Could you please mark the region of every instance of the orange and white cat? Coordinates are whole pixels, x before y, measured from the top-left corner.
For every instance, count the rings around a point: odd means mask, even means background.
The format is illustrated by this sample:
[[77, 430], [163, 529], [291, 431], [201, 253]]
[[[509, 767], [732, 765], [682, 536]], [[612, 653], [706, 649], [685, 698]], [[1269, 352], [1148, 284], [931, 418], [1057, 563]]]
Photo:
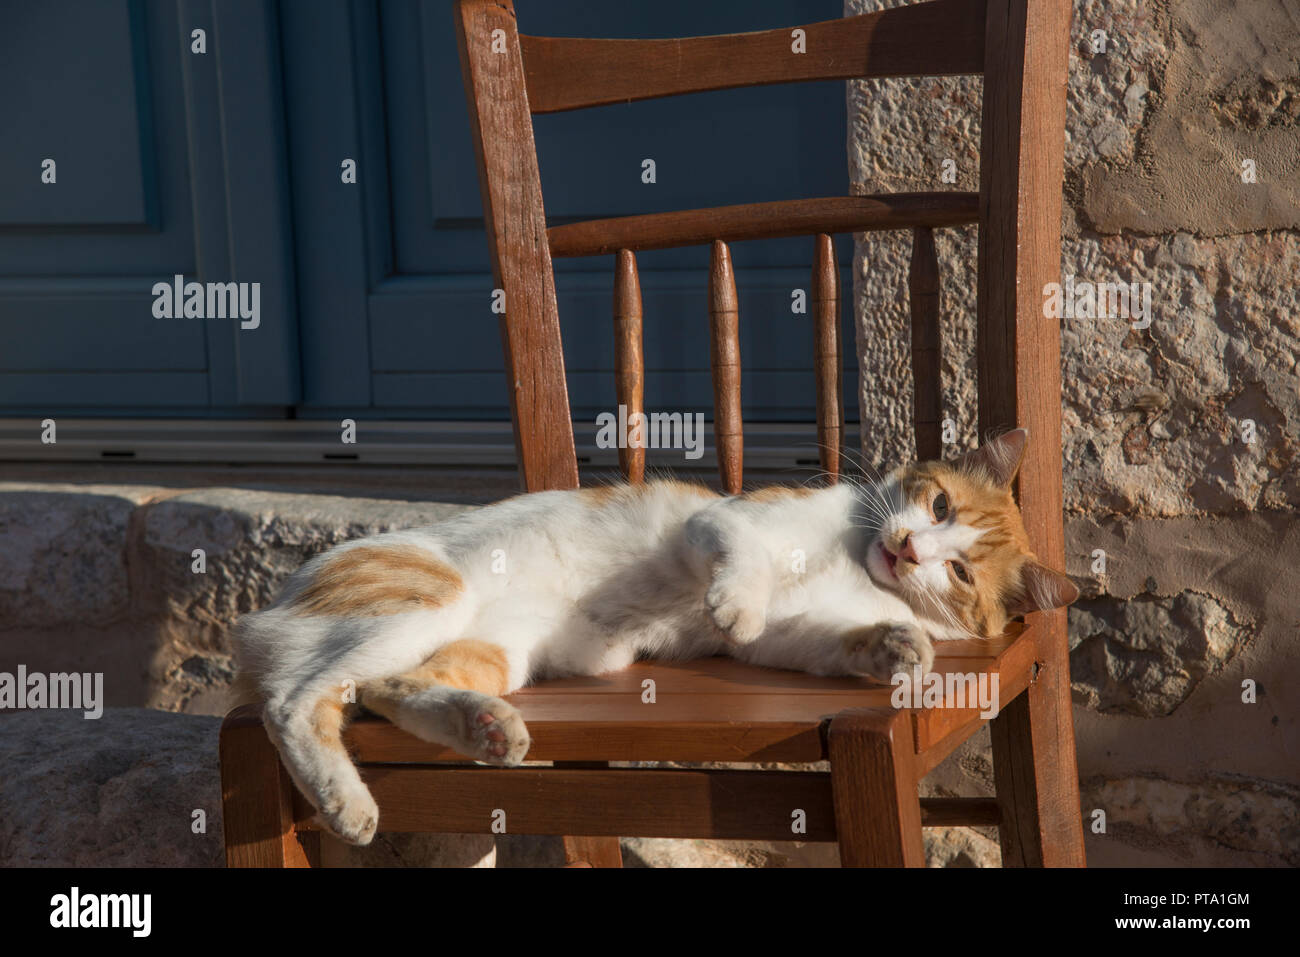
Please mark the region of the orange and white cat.
[[266, 726], [294, 780], [330, 830], [351, 843], [367, 844], [379, 825], [377, 807], [341, 743], [347, 689], [356, 688], [358, 703], [416, 735], [488, 764], [516, 765], [526, 757], [531, 740], [519, 712], [500, 697], [543, 677], [608, 673], [643, 658], [684, 659], [724, 654], [755, 664], [888, 681], [895, 673], [933, 665], [933, 640], [999, 635], [1015, 613], [1069, 604], [1078, 594], [1072, 582], [1033, 558], [1010, 487], [1023, 454], [1027, 433], [1016, 429], [953, 463], [930, 462], [898, 469], [880, 482], [846, 482], [822, 488], [773, 488], [727, 497], [678, 481], [525, 494], [435, 525], [348, 542], [312, 559], [292, 576], [273, 605], [240, 621], [235, 632], [241, 671], [261, 695]]

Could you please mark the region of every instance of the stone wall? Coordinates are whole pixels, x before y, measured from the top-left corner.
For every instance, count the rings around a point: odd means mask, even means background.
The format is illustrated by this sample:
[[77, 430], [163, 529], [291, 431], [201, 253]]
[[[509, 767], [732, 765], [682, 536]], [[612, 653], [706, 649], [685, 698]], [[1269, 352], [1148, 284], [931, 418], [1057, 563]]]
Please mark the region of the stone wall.
[[[1150, 283], [1150, 325], [1123, 318], [1061, 319], [1064, 470], [1068, 570], [1085, 589], [1070, 613], [1071, 664], [1083, 805], [1089, 824], [1094, 808], [1106, 811], [1106, 833], [1087, 833], [1088, 860], [1095, 864], [1300, 864], [1300, 732], [1295, 711], [1300, 625], [1300, 466], [1300, 373], [1300, 12], [1287, 0], [1242, 0], [1227, 8], [1217, 0], [1076, 0], [1071, 40], [1064, 195], [1062, 281]], [[849, 175], [854, 193], [978, 188], [981, 84], [975, 77], [849, 83]], [[859, 236], [854, 267], [865, 454], [878, 466], [906, 459], [912, 449], [907, 284], [910, 238], [903, 233]], [[942, 276], [944, 409], [957, 434], [946, 455], [976, 445], [974, 227], [937, 233]], [[988, 790], [987, 762], [976, 747], [935, 776], [949, 790]], [[846, 0], [846, 14], [902, 5], [894, 0]], [[956, 183], [942, 181], [945, 159], [955, 162]], [[1242, 702], [1245, 680], [1254, 681], [1256, 703]]]

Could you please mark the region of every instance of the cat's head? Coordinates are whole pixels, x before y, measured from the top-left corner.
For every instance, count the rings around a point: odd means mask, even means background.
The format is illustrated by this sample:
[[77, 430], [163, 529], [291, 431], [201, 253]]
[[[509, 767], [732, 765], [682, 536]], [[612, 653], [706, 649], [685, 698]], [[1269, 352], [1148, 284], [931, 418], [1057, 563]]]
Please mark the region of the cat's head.
[[880, 528], [868, 545], [864, 563], [874, 582], [904, 599], [918, 614], [947, 626], [950, 634], [992, 637], [1003, 633], [1011, 617], [1031, 611], [1068, 605], [1078, 597], [1078, 589], [1067, 576], [1040, 563], [1033, 554], [1011, 488], [1023, 457], [1028, 432], [1017, 428], [952, 462], [931, 461], [896, 469], [875, 493], [863, 490], [870, 523]]

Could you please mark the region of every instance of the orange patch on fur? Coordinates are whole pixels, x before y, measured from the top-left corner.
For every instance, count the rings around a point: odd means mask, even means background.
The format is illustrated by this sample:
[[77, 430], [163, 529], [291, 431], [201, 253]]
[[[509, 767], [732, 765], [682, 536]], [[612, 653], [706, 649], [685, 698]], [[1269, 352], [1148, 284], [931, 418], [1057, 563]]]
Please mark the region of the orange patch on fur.
[[809, 487], [799, 486], [792, 487], [777, 485], [773, 485], [745, 493], [741, 497], [749, 501], [760, 503], [772, 503], [784, 501], [790, 499], [799, 499], [808, 497], [814, 494], [818, 489]]
[[598, 485], [580, 489], [578, 493], [588, 504], [599, 505], [604, 505], [618, 497], [621, 492], [625, 491], [626, 486], [610, 485]]
[[666, 479], [654, 484], [667, 486], [680, 493], [692, 495], [697, 497], [715, 499], [720, 497], [717, 493], [705, 486], [697, 483], [673, 479]]
[[348, 617], [379, 617], [446, 605], [456, 598], [463, 588], [463, 582], [456, 572], [424, 549], [411, 545], [361, 546], [347, 550], [320, 568], [311, 582], [289, 604], [297, 614]]
[[625, 483], [593, 486], [580, 489], [577, 494], [590, 504], [600, 506], [618, 502], [626, 502], [636, 497], [643, 496], [655, 491], [666, 489], [678, 495], [708, 498], [719, 498], [718, 494], [705, 486], [695, 483], [673, 479], [661, 479], [643, 483], [631, 484]]
[[362, 686], [363, 700], [369, 707], [375, 702], [396, 702], [435, 685], [441, 685], [493, 695], [502, 695], [509, 691], [509, 663], [504, 648], [475, 639], [463, 639], [446, 645], [418, 667], [410, 671]]
[[345, 717], [343, 701], [332, 697], [326, 697], [319, 700], [313, 710], [311, 722], [313, 733], [319, 743], [324, 746], [339, 750], [343, 749], [341, 737]]

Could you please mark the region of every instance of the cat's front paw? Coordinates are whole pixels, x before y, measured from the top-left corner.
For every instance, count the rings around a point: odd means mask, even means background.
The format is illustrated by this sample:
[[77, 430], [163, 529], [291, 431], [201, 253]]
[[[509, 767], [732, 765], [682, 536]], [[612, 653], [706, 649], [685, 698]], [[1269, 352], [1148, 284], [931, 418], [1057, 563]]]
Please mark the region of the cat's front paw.
[[903, 623], [886, 623], [854, 630], [844, 637], [844, 648], [851, 673], [865, 675], [887, 683], [899, 672], [912, 676], [918, 667], [923, 675], [931, 670], [935, 655], [933, 645], [927, 635], [915, 625]]
[[766, 612], [762, 604], [736, 587], [733, 582], [714, 582], [706, 594], [705, 602], [711, 621], [729, 642], [740, 645], [750, 643], [762, 633], [766, 626]]

